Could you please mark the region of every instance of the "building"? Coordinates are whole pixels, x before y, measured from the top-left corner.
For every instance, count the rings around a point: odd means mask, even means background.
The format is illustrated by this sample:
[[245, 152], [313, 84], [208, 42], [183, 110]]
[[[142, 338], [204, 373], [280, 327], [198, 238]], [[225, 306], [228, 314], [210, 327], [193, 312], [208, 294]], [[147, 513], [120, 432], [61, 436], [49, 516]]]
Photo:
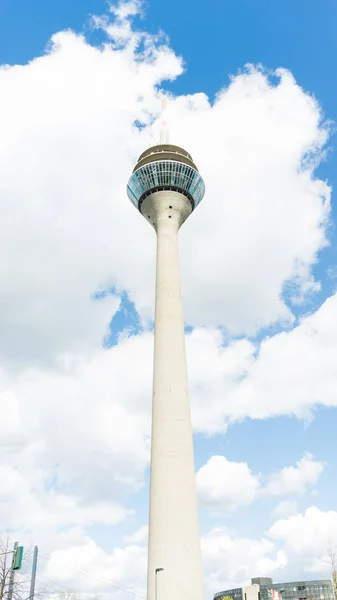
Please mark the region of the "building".
[[275, 590], [271, 583], [265, 590], [260, 588], [264, 587], [255, 583], [249, 586], [238, 588], [236, 588], [220, 592], [214, 595], [214, 600], [282, 600], [282, 597], [279, 591]]
[[168, 143], [165, 124], [163, 124], [160, 144], [150, 148], [140, 156], [128, 183], [127, 192], [130, 200], [154, 229], [157, 235], [156, 292], [152, 422], [149, 532], [147, 595], [148, 600], [204, 600], [203, 583], [191, 421], [186, 362], [185, 340], [178, 257], [178, 231], [202, 199], [204, 194], [204, 183], [190, 154], [181, 148]]
[[268, 581], [271, 582], [273, 588], [281, 593], [282, 597], [282, 600], [333, 600], [334, 596], [332, 582], [329, 580], [322, 580], [304, 581], [280, 583], [273, 583], [271, 579], [266, 581], [266, 578], [252, 578], [252, 584], [260, 584], [261, 596], [261, 600], [266, 600], [266, 591], [268, 588]]
[[253, 578], [251, 581], [252, 585], [245, 588], [237, 588], [233, 590], [222, 591], [214, 595], [214, 600], [219, 600], [227, 596], [235, 600], [328, 600], [334, 600], [333, 586], [331, 580], [322, 580], [304, 581], [280, 583], [273, 583], [272, 578]]

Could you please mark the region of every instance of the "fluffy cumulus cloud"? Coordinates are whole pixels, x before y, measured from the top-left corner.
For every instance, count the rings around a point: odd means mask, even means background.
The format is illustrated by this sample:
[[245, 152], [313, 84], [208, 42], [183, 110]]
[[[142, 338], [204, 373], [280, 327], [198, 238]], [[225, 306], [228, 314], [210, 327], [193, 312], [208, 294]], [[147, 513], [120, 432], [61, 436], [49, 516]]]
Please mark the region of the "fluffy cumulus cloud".
[[[205, 465], [200, 468], [197, 474], [197, 486], [201, 502], [208, 508], [217, 512], [232, 510], [251, 503], [262, 495], [285, 495], [304, 494], [309, 487], [316, 484], [325, 466], [310, 454], [306, 454], [295, 466], [290, 466], [264, 477], [252, 473], [247, 463], [228, 461], [225, 456], [212, 456]], [[284, 506], [284, 511], [289, 510], [289, 506]], [[283, 507], [279, 507], [279, 515]], [[294, 509], [293, 501], [287, 501], [291, 503]]]
[[[59, 487], [71, 485], [72, 494], [91, 502], [106, 501], [126, 491], [136, 491], [143, 485], [144, 475], [149, 459], [151, 378], [153, 339], [152, 334], [145, 333], [125, 338], [108, 350], [99, 350], [87, 357], [66, 356], [56, 369], [29, 368], [17, 375], [3, 372], [1, 376], [0, 411], [3, 417], [0, 423], [2, 437], [1, 460], [4, 465], [15, 465], [24, 478], [33, 478], [41, 488], [46, 478]], [[249, 503], [264, 489], [258, 474], [252, 474], [247, 463], [228, 462], [224, 456], [213, 457], [200, 471], [198, 477], [201, 495], [206, 505], [227, 508]], [[215, 416], [223, 409], [223, 395], [215, 390], [210, 395], [207, 386], [216, 386], [224, 375], [216, 362], [207, 374], [209, 363], [205, 362], [202, 369], [191, 351], [191, 388], [199, 391], [193, 399], [193, 412], [196, 431], [210, 432], [210, 409], [214, 404]], [[307, 454], [294, 466], [286, 467], [282, 471], [272, 474], [266, 484], [266, 491], [271, 494], [290, 494], [299, 493], [316, 482], [323, 468], [322, 463]], [[201, 329], [200, 334], [196, 330], [189, 338], [189, 348], [193, 348], [195, 336], [196, 341], [195, 354], [207, 350], [206, 342], [217, 353], [216, 336]], [[232, 378], [229, 388], [233, 386], [240, 358], [245, 361], [245, 349], [237, 355], [225, 348], [227, 376]], [[27, 524], [32, 518], [28, 501], [22, 514]], [[10, 501], [6, 509], [16, 513], [16, 504]], [[212, 400], [206, 405], [200, 403], [205, 394]], [[228, 418], [232, 416], [233, 406], [225, 406]], [[132, 364], [132, 377], [127, 375]]]
[[[53, 35], [46, 54], [22, 66], [3, 66], [0, 71], [0, 155], [1, 331], [0, 356], [7, 360], [49, 360], [59, 353], [97, 346], [107, 332], [109, 321], [118, 307], [118, 291], [127, 290], [144, 318], [153, 316], [154, 235], [127, 200], [125, 187], [138, 153], [158, 139], [157, 123], [151, 124], [160, 109], [158, 86], [163, 80], [172, 79], [182, 73], [182, 63], [162, 39], [132, 30], [128, 16], [136, 11], [137, 3], [120, 4], [115, 20], [96, 19], [96, 25], [106, 30], [107, 43], [99, 48], [89, 45], [84, 37], [69, 31]], [[182, 232], [181, 243], [186, 318], [191, 324], [222, 324], [236, 332], [250, 332], [273, 321], [292, 321], [291, 311], [281, 297], [286, 283], [291, 282], [294, 299], [317, 287], [311, 271], [319, 250], [326, 245], [325, 229], [329, 213], [329, 187], [314, 176], [314, 165], [319, 162], [328, 134], [317, 102], [300, 88], [288, 71], [277, 71], [275, 84], [263, 70], [250, 67], [220, 91], [213, 105], [203, 93], [171, 98], [169, 114], [172, 140], [190, 149], [206, 181], [207, 193], [205, 199]], [[140, 131], [135, 122], [145, 125]]]
[[247, 463], [237, 463], [228, 461], [225, 456], [212, 456], [207, 463], [207, 464], [200, 468], [197, 474], [197, 485], [201, 501], [208, 507], [218, 509], [234, 509], [241, 505], [249, 504], [256, 498], [259, 491], [260, 483], [259, 478], [251, 473]]
[[[302, 419], [310, 419], [316, 406], [336, 407], [337, 403], [335, 358], [337, 351], [337, 293], [324, 302], [317, 311], [302, 318], [296, 328], [265, 338], [259, 345], [247, 340], [234, 341], [223, 347], [221, 334], [217, 331], [197, 330], [192, 333], [188, 341], [191, 375], [191, 387], [195, 410], [194, 416], [196, 429], [207, 430], [211, 433], [223, 430], [228, 423], [248, 417], [259, 419], [282, 415], [290, 414]], [[209, 399], [205, 407], [204, 397]], [[208, 368], [210, 377], [206, 374]]]
[[263, 538], [250, 538], [237, 536], [224, 527], [211, 530], [203, 539], [204, 564], [210, 593], [249, 583], [251, 577], [267, 575], [273, 577], [274, 581], [287, 581], [313, 578], [313, 573], [318, 574], [320, 578], [330, 578], [331, 562], [329, 566], [329, 543], [334, 547], [337, 543], [337, 513], [333, 511], [324, 512], [313, 506], [302, 513], [276, 521], [265, 534]]
[[[310, 507], [303, 513], [275, 521], [262, 537], [241, 536], [224, 526], [211, 529], [202, 539], [202, 547], [205, 581], [205, 596], [211, 598], [213, 593], [250, 583], [250, 577], [271, 575], [275, 581], [294, 580], [294, 576], [310, 579], [313, 573], [319, 572], [321, 577], [329, 577], [329, 564], [328, 555], [329, 543], [337, 545], [337, 513], [333, 511], [322, 512], [316, 507]], [[104, 594], [125, 600], [132, 595], [143, 599], [145, 588], [147, 528], [142, 527], [131, 535], [125, 537], [123, 545], [117, 546], [110, 552], [105, 551], [98, 545], [79, 527], [75, 527], [65, 533], [59, 534], [52, 541], [53, 548], [48, 555], [44, 550], [41, 555], [41, 580], [49, 582], [56, 582], [69, 589], [75, 589], [83, 593], [98, 593], [100, 597]]]
[[75, 590], [81, 596], [90, 597], [111, 598], [125, 600], [130, 597], [145, 598], [146, 565], [147, 559], [145, 545], [128, 544], [117, 547], [110, 553], [105, 551], [90, 537], [80, 528], [74, 528], [65, 535], [57, 537], [54, 541], [53, 550], [48, 554], [42, 550], [40, 561], [39, 577], [48, 590], [56, 592], [60, 589]]
[[235, 587], [250, 583], [250, 578], [256, 576], [264, 576], [266, 572], [271, 575], [283, 569], [287, 563], [287, 558], [283, 550], [279, 549], [275, 543], [266, 537], [259, 539], [233, 535], [226, 527], [212, 529], [203, 539], [202, 544], [205, 573], [207, 577], [207, 585], [210, 594]]
[[292, 500], [286, 499], [277, 504], [274, 509], [273, 514], [278, 517], [284, 517], [286, 518], [292, 516], [298, 512], [298, 508], [296, 500]]
[[[112, 7], [108, 16], [94, 18], [92, 24], [105, 32], [106, 43], [96, 48], [71, 30], [54, 34], [45, 53], [25, 65], [0, 67], [0, 435], [0, 481], [7, 481], [0, 491], [0, 529], [16, 528], [25, 543], [38, 541], [47, 551], [41, 576], [77, 590], [111, 592], [144, 596], [146, 560], [146, 528], [131, 534], [112, 550], [102, 548], [87, 531], [103, 525], [108, 528], [134, 517], [133, 508], [125, 508], [125, 494], [142, 489], [149, 456], [151, 378], [153, 337], [147, 326], [153, 315], [155, 235], [126, 198], [126, 183], [139, 153], [157, 141], [161, 83], [182, 74], [182, 61], [162, 37], [133, 30], [132, 18], [142, 6], [135, 0]], [[271, 76], [261, 68], [248, 67], [229, 81], [212, 104], [203, 92], [188, 96], [170, 96], [168, 116], [172, 141], [189, 148], [206, 182], [207, 196], [181, 231], [181, 257], [186, 321], [195, 327], [187, 339], [194, 431], [210, 434], [223, 433], [229, 424], [247, 417], [266, 418], [286, 413], [307, 418], [316, 404], [336, 406], [335, 363], [337, 348], [337, 295], [329, 298], [317, 312], [302, 319], [295, 328], [265, 339], [259, 346], [248, 339], [231, 339], [231, 333], [250, 334], [274, 322], [293, 324], [292, 306], [320, 288], [312, 273], [319, 251], [327, 245], [330, 188], [314, 175], [329, 136], [318, 103], [298, 85], [288, 70], [279, 70]], [[334, 523], [335, 515], [314, 509], [277, 521], [261, 540], [238, 536], [222, 527], [204, 536], [203, 546], [209, 591], [257, 574], [280, 572], [295, 554], [291, 528], [321, 533], [320, 551], [329, 522]], [[280, 487], [287, 494], [299, 493], [317, 481], [323, 465], [307, 455], [294, 467], [287, 467], [265, 482], [244, 463], [233, 463], [217, 455], [198, 471], [200, 495], [210, 508], [251, 503], [264, 489], [273, 496]], [[111, 349], [102, 346], [125, 291], [134, 304], [144, 328], [137, 336], [123, 335]], [[63, 570], [70, 562], [77, 570], [90, 571], [94, 578], [85, 586], [79, 573]], [[321, 555], [312, 551], [303, 567], [312, 569]], [[217, 326], [226, 328], [225, 339]]]
[[337, 304], [337, 293], [324, 302], [317, 312], [302, 319], [297, 327], [289, 332], [284, 332], [264, 340], [261, 344], [256, 355], [252, 361], [245, 377], [235, 391], [232, 398], [236, 416], [243, 415], [249, 405], [251, 409], [251, 417], [262, 418], [268, 415], [291, 414], [301, 417], [309, 417], [314, 406], [319, 404], [327, 406], [337, 406], [337, 401], [334, 357], [337, 346], [337, 328], [336, 324]]
[[84, 501], [78, 497], [55, 492], [53, 489], [46, 491], [43, 486], [44, 480], [40, 473], [27, 469], [11, 467], [7, 464], [0, 465], [0, 478], [5, 483], [0, 492], [0, 505], [1, 523], [6, 525], [8, 529], [25, 529], [37, 535], [53, 532], [70, 525], [88, 526], [98, 523], [108, 525], [113, 525], [122, 521], [132, 511], [127, 511], [116, 503], [104, 501]]
[[269, 536], [278, 543], [282, 543], [285, 550], [288, 554], [293, 556], [302, 566], [308, 572], [313, 572], [317, 573], [322, 572], [328, 574], [331, 569], [331, 563], [329, 559], [329, 547], [333, 548], [337, 546], [337, 512], [333, 510], [323, 512], [316, 507], [312, 506], [306, 510], [304, 514], [296, 514], [287, 519], [281, 519], [273, 524], [269, 531]]
[[[5, 417], [1, 422], [2, 442], [0, 457], [3, 465], [15, 466], [10, 475], [13, 486], [12, 493], [6, 492], [3, 506], [0, 492], [0, 506], [3, 511], [4, 522], [15, 521], [15, 516], [19, 513], [28, 528], [34, 529], [35, 512], [39, 512], [36, 497], [47, 487], [67, 488], [71, 485], [72, 494], [85, 500], [94, 516], [93, 503], [109, 501], [125, 490], [135, 491], [142, 485], [144, 470], [148, 463], [149, 455], [151, 358], [152, 336], [143, 333], [143, 337], [128, 338], [108, 351], [98, 350], [89, 358], [67, 356], [57, 370], [29, 369], [18, 375], [4, 375], [1, 379], [0, 407], [2, 416], [10, 415], [8, 428]], [[38, 518], [48, 517], [48, 507], [60, 504], [58, 513], [64, 516], [71, 510], [72, 498], [55, 497], [44, 494], [45, 510]], [[129, 361], [133, 364], [133, 378], [126, 377], [126, 366]], [[145, 349], [148, 359], [139, 363], [137, 359]], [[31, 488], [26, 492], [30, 502], [25, 502], [23, 492], [30, 481]], [[49, 512], [51, 521], [59, 518], [56, 509]], [[99, 522], [106, 513], [104, 509], [96, 516]], [[22, 494], [17, 493], [23, 484]]]
[[297, 462], [296, 467], [291, 466], [283, 468], [280, 472], [273, 473], [270, 477], [266, 490], [269, 494], [276, 495], [303, 494], [306, 490], [307, 486], [316, 484], [323, 470], [324, 466], [322, 462], [316, 461], [311, 454], [306, 454], [302, 459]]
[[[3, 67], [0, 71], [0, 123], [2, 134], [0, 149], [1, 272], [1, 337], [0, 356], [5, 360], [48, 360], [65, 351], [83, 351], [99, 345], [108, 330], [108, 325], [119, 304], [117, 290], [125, 288], [130, 276], [136, 288], [151, 296], [151, 287], [143, 284], [143, 273], [151, 269], [142, 255], [142, 245], [152, 254], [151, 234], [126, 199], [125, 187], [136, 154], [149, 142], [150, 132], [140, 135], [134, 124], [136, 119], [147, 122], [158, 103], [156, 87], [162, 79], [174, 77], [181, 72], [180, 61], [171, 50], [146, 36], [146, 50], [144, 56], [137, 54], [134, 45], [144, 39], [130, 33], [119, 50], [107, 45], [103, 50], [90, 46], [83, 37], [71, 32], [61, 32], [53, 36], [47, 54], [24, 66]], [[122, 28], [124, 20], [118, 22]]]
[[[303, 293], [318, 288], [311, 275], [311, 266], [318, 250], [325, 245], [324, 229], [329, 211], [329, 191], [326, 184], [313, 178], [312, 162], [303, 160], [306, 152], [318, 157], [327, 134], [320, 124], [320, 113], [317, 104], [304, 93], [287, 71], [277, 71], [278, 85], [272, 86], [266, 74], [252, 68], [232, 80], [230, 86], [219, 94], [215, 105], [202, 113], [195, 109], [192, 148], [196, 147], [196, 157], [206, 180], [208, 193], [194, 220], [183, 235], [183, 250], [194, 247], [197, 260], [183, 262], [186, 285], [187, 317], [194, 322], [222, 323], [235, 332], [249, 331], [277, 320], [292, 321], [291, 312], [282, 299], [282, 291], [286, 282], [291, 282], [293, 300], [299, 300]], [[212, 126], [220, 131], [216, 139], [209, 144], [207, 132]], [[199, 135], [202, 141], [200, 151], [197, 145]], [[207, 294], [199, 293], [204, 285]], [[307, 216], [302, 221], [304, 211]]]

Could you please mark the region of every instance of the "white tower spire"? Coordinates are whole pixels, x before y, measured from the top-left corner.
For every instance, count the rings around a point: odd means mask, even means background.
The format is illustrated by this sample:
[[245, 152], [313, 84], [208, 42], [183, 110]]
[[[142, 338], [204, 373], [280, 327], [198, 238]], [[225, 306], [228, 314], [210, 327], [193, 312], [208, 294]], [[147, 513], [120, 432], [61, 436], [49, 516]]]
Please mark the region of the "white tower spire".
[[162, 121], [160, 137], [160, 144], [163, 145], [169, 144], [169, 134], [167, 126], [166, 117], [166, 100], [162, 100]]
[[[186, 360], [184, 325], [180, 280], [178, 250], [178, 230], [204, 196], [204, 183], [191, 156], [182, 148], [172, 145], [163, 150], [159, 145], [146, 150], [139, 158], [128, 184], [128, 196], [135, 206], [154, 228], [157, 235], [156, 297], [155, 318], [154, 363], [152, 418], [150, 494], [147, 600], [204, 600], [203, 580], [198, 517], [195, 470]], [[164, 119], [160, 144], [168, 143], [166, 124]]]

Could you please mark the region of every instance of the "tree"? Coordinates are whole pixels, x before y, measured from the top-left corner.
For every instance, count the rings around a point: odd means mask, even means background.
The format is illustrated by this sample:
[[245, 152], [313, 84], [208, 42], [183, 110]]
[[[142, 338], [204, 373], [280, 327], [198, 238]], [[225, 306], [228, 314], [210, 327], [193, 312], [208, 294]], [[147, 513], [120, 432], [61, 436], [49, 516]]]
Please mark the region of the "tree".
[[[0, 600], [5, 600], [8, 594], [10, 584], [10, 580], [13, 555], [11, 552], [13, 548], [13, 544], [8, 535], [4, 539], [0, 539]], [[30, 579], [20, 573], [15, 576], [13, 586], [13, 594], [12, 596], [13, 600], [28, 600], [29, 592], [29, 583]], [[24, 560], [29, 553], [29, 552], [24, 555]]]
[[70, 591], [64, 591], [60, 592], [58, 597], [59, 599], [60, 600], [79, 600], [79, 599], [78, 595], [74, 592], [69, 590]]
[[337, 600], [337, 554], [335, 549], [330, 542], [328, 548], [329, 562], [331, 566], [332, 581], [333, 591], [335, 599], [336, 600]]
[[[78, 593], [71, 590], [66, 590], [58, 593], [57, 600], [81, 600], [82, 596], [82, 594], [78, 594]], [[88, 600], [99, 600], [99, 597], [96, 595], [92, 596], [87, 597]]]

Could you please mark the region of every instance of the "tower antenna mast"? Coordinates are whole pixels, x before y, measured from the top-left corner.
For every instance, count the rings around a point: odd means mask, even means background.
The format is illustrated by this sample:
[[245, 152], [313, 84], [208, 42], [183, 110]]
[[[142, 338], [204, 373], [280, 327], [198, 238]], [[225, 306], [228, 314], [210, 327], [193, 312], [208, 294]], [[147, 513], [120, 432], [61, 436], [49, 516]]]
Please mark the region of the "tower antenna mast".
[[166, 118], [166, 110], [167, 104], [165, 98], [162, 102], [162, 121], [160, 137], [160, 145], [164, 145], [169, 144], [169, 135]]

